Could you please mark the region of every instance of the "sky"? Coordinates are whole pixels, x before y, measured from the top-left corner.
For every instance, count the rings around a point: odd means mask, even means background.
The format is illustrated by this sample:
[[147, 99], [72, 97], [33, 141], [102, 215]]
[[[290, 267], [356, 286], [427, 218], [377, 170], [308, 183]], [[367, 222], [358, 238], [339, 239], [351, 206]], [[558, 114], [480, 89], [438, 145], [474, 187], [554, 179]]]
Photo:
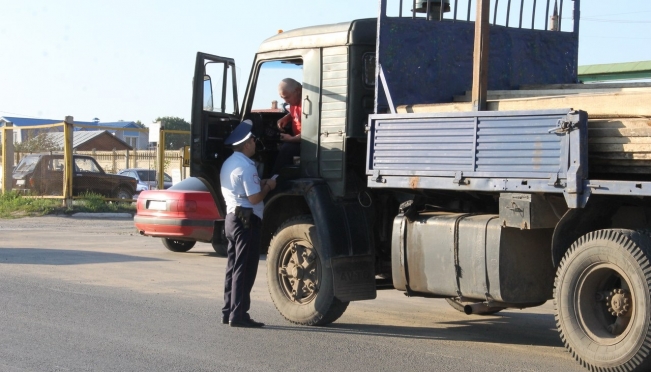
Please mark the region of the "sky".
[[[98, 118], [104, 122], [121, 120], [151, 123], [158, 117], [175, 116], [190, 121], [192, 78], [196, 55], [198, 51], [236, 59], [240, 93], [245, 89], [255, 52], [262, 41], [282, 30], [375, 17], [378, 13], [378, 0], [329, 0], [325, 1], [285, 0], [271, 2], [266, 0], [227, 1], [115, 0], [107, 1], [95, 0], [0, 0], [0, 116], [14, 116], [57, 119], [70, 115], [79, 121], [88, 121]], [[579, 65], [651, 60], [651, 3], [647, 0], [583, 0], [579, 58]], [[572, 1], [565, 0], [564, 28], [570, 26]], [[398, 7], [398, 0], [389, 0], [389, 7]], [[403, 12], [409, 12], [410, 4], [403, 4]], [[524, 0], [528, 5], [534, 0]]]

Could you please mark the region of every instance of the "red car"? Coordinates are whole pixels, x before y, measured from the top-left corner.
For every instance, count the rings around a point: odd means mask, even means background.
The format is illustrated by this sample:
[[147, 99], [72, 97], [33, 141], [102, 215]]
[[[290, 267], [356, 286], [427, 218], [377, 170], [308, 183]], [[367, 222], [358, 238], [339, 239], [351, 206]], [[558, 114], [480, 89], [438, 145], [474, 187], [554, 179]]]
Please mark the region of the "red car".
[[197, 241], [211, 243], [216, 253], [221, 256], [226, 256], [226, 241], [224, 237], [223, 218], [220, 214], [210, 189], [201, 179], [191, 177], [166, 190], [152, 190], [142, 191], [137, 200], [137, 213], [134, 218], [135, 226], [141, 235], [162, 238], [164, 246], [171, 251], [178, 252], [187, 252], [195, 245]]

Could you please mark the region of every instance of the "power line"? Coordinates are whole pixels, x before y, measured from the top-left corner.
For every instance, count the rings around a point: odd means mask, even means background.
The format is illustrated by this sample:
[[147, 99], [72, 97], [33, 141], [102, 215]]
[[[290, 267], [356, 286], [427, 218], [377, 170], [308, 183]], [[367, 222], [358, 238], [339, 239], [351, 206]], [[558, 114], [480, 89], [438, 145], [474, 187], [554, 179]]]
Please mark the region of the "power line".
[[4, 111], [0, 110], [0, 113], [15, 115], [23, 117], [34, 118], [39, 118], [41, 117], [30, 115], [17, 113]]
[[610, 39], [614, 39], [641, 40], [651, 40], [651, 38], [644, 38], [628, 37], [624, 37], [604, 36], [590, 36], [582, 35], [579, 37], [584, 38], [582, 37], [591, 38], [595, 38]]
[[625, 20], [619, 20], [603, 19], [593, 18], [583, 17], [582, 16], [581, 21], [595, 22], [616, 23], [630, 23], [647, 24], [651, 23], [651, 21], [645, 21]]
[[641, 11], [632, 12], [620, 13], [611, 14], [593, 15], [588, 15], [588, 19], [590, 17], [605, 17], [621, 15], [636, 14], [642, 13], [646, 13], [651, 12], [651, 10], [643, 10]]

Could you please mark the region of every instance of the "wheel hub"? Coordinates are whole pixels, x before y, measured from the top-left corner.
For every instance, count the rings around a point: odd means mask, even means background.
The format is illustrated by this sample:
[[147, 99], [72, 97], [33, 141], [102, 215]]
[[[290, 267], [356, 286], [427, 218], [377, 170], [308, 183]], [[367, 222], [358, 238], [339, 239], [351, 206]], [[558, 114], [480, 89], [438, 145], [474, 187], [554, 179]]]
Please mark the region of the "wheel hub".
[[313, 300], [318, 292], [318, 278], [319, 278], [317, 261], [318, 260], [313, 248], [300, 242], [293, 242], [287, 246], [282, 254], [281, 263], [278, 271], [281, 281], [281, 286], [286, 296], [294, 302], [303, 303], [307, 303]]
[[608, 297], [606, 297], [606, 303], [608, 307], [608, 311], [612, 316], [620, 317], [628, 315], [630, 310], [630, 300], [631, 302], [630, 294], [627, 290], [619, 289], [615, 289], [610, 292]]

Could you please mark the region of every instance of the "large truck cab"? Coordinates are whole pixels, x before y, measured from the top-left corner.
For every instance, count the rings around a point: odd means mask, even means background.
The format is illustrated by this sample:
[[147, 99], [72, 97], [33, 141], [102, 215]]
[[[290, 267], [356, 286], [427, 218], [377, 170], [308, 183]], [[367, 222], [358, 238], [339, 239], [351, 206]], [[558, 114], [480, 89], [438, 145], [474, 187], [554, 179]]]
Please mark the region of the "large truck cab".
[[[376, 258], [372, 234], [374, 213], [373, 202], [365, 187], [366, 125], [369, 114], [373, 113], [375, 91], [376, 19], [365, 19], [344, 23], [304, 28], [280, 33], [264, 41], [256, 54], [242, 105], [238, 103], [235, 63], [232, 59], [201, 53], [197, 54], [194, 80], [192, 117], [191, 176], [202, 178], [210, 184], [221, 214], [225, 215], [225, 205], [220, 191], [219, 170], [232, 151], [223, 141], [241, 120], [250, 119], [253, 123], [253, 133], [258, 140], [255, 159], [261, 178], [269, 178], [281, 143], [276, 122], [286, 114], [280, 104], [272, 106], [272, 100], [281, 100], [277, 91], [278, 82], [289, 76], [302, 84], [301, 153], [295, 163], [280, 170], [277, 188], [266, 199], [262, 233], [262, 251], [269, 249], [269, 260], [276, 265], [271, 278], [279, 292], [274, 299], [277, 306], [289, 320], [305, 324], [325, 324], [333, 321], [342, 314], [349, 301], [375, 298]], [[296, 318], [294, 306], [305, 313]]]

